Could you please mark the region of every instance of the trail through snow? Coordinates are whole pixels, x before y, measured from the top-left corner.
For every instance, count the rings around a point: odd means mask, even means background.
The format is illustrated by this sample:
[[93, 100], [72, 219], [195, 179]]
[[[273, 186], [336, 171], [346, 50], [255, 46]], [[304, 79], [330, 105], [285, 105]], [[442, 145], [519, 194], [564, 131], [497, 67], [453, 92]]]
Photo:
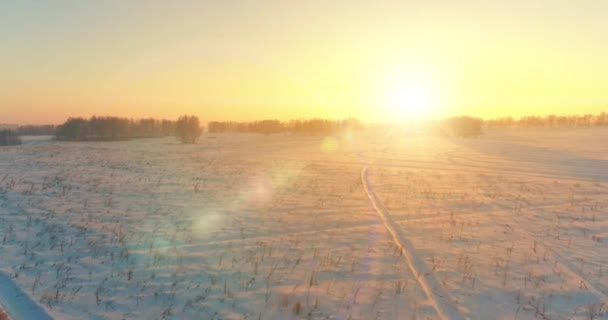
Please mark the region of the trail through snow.
[[410, 269], [421, 287], [441, 318], [445, 320], [451, 319], [456, 320], [464, 319], [460, 314], [457, 307], [452, 301], [450, 296], [426, 267], [424, 262], [416, 255], [415, 250], [411, 244], [401, 232], [396, 222], [392, 220], [389, 214], [383, 207], [380, 201], [372, 189], [368, 177], [368, 167], [364, 167], [361, 173], [362, 183], [365, 191], [369, 198], [374, 209], [377, 213], [392, 236], [394, 241], [400, 249], [401, 254], [404, 256]]
[[0, 271], [0, 292], [0, 319], [4, 320], [2, 310], [4, 308], [8, 314], [7, 319], [25, 319], [48, 320], [52, 319], [41, 306], [35, 302], [15, 284], [6, 274]]

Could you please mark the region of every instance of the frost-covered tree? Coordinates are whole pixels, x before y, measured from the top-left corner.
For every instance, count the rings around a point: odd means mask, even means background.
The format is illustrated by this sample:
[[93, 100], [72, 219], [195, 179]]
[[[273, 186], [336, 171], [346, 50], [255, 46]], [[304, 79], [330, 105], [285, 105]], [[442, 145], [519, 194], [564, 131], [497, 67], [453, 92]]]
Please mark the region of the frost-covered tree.
[[198, 117], [184, 115], [180, 116], [176, 124], [176, 137], [183, 143], [189, 143], [191, 144], [196, 142], [202, 133], [202, 129]]

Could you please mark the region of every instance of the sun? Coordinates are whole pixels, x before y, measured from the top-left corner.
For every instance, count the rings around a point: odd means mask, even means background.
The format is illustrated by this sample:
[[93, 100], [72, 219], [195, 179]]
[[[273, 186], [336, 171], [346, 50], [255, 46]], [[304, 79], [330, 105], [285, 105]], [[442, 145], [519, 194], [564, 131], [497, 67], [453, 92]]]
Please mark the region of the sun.
[[424, 117], [428, 116], [431, 110], [430, 109], [433, 104], [433, 95], [429, 88], [418, 83], [406, 83], [391, 89], [388, 95], [388, 102], [389, 106], [396, 115], [401, 117], [416, 118]]
[[414, 121], [430, 119], [436, 116], [439, 111], [440, 99], [441, 99], [440, 90], [441, 87], [436, 79], [431, 73], [426, 72], [413, 72], [409, 72], [393, 73], [392, 76], [385, 76], [383, 81], [379, 81], [380, 83], [377, 93], [381, 102], [385, 118], [396, 121]]
[[422, 78], [397, 81], [386, 87], [385, 98], [385, 104], [390, 117], [396, 120], [420, 120], [429, 118], [433, 116], [437, 105], [438, 95], [436, 91], [430, 82]]

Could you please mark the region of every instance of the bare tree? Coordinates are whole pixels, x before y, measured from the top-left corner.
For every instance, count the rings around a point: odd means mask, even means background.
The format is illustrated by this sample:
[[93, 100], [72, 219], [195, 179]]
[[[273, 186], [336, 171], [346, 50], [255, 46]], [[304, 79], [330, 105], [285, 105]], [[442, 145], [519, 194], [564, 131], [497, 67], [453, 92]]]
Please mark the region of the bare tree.
[[187, 143], [192, 144], [196, 142], [202, 133], [202, 129], [198, 117], [184, 115], [180, 116], [176, 124], [176, 137], [183, 143]]

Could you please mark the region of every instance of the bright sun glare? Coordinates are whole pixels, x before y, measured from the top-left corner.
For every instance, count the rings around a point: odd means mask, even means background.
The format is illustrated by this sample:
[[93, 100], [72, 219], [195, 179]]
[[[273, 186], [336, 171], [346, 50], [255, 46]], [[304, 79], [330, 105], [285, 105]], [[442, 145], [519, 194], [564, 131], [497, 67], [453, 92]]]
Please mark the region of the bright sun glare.
[[390, 119], [397, 120], [417, 120], [429, 118], [435, 114], [439, 98], [437, 87], [426, 74], [411, 74], [399, 76], [387, 81], [381, 90], [387, 115]]
[[398, 116], [415, 117], [416, 118], [427, 115], [431, 106], [432, 96], [428, 89], [422, 86], [414, 85], [410, 84], [401, 88], [394, 89], [394, 92], [390, 93], [390, 104], [394, 111]]

